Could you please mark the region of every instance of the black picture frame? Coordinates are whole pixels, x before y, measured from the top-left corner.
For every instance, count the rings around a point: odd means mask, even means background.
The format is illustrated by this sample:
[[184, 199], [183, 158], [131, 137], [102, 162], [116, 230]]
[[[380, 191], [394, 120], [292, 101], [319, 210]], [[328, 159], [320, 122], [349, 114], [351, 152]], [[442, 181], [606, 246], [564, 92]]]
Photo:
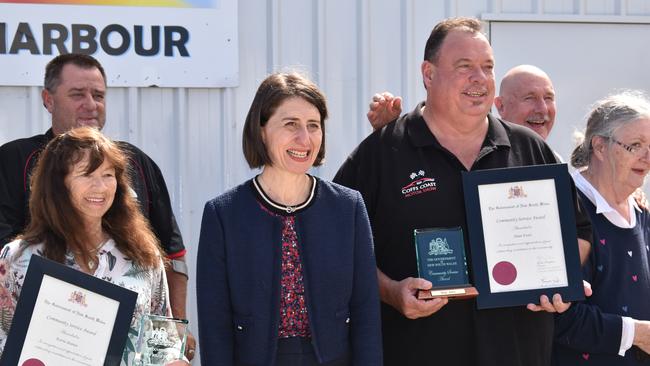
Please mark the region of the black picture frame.
[[119, 304], [104, 363], [105, 366], [115, 366], [120, 364], [122, 357], [138, 294], [137, 293], [37, 255], [32, 255], [25, 278], [12, 323], [0, 362], [1, 366], [14, 366], [18, 364], [23, 348], [28, 329], [30, 325], [34, 309], [44, 276], [49, 276], [83, 289], [117, 301]]
[[[550, 300], [555, 293], [560, 293], [564, 302], [583, 300], [584, 294], [577, 237], [574, 202], [576, 202], [570, 175], [566, 164], [551, 164], [531, 166], [482, 170], [463, 172], [462, 177], [470, 247], [471, 265], [474, 283], [479, 293], [476, 306], [481, 309], [517, 306], [533, 303], [538, 304], [541, 295], [547, 295]], [[560, 287], [548, 287], [525, 290], [502, 292], [492, 292], [490, 285], [490, 272], [488, 266], [486, 254], [486, 248], [479, 193], [479, 186], [492, 184], [525, 182], [550, 179], [554, 180], [556, 197], [548, 197], [556, 200], [558, 210], [565, 266], [568, 285]]]

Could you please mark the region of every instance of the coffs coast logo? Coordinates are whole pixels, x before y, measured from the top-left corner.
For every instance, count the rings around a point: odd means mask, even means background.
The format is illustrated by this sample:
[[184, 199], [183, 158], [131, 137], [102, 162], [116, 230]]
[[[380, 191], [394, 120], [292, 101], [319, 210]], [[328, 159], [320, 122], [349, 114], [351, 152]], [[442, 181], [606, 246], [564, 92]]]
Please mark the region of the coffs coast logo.
[[404, 198], [408, 198], [414, 196], [424, 193], [437, 190], [437, 184], [434, 178], [426, 177], [426, 174], [424, 170], [419, 170], [418, 173], [414, 172], [409, 175], [410, 183], [405, 186], [401, 188], [401, 192]]

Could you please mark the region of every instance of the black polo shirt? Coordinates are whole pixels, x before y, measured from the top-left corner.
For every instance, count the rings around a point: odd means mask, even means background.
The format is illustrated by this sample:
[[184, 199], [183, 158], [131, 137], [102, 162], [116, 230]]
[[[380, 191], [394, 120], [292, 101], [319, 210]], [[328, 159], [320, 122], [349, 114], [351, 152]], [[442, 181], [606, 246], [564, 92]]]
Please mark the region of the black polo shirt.
[[[439, 144], [421, 116], [421, 103], [413, 111], [366, 138], [349, 157], [337, 173], [334, 181], [360, 191], [365, 200], [373, 230], [377, 265], [386, 275], [395, 280], [418, 276], [412, 230], [421, 228], [461, 226], [464, 232], [466, 252], [469, 252], [461, 174], [466, 168], [454, 155]], [[382, 316], [384, 343], [384, 360], [386, 365], [407, 365], [426, 364], [472, 366], [476, 365], [523, 366], [549, 365], [553, 333], [553, 315], [545, 312], [534, 313], [523, 307], [483, 310], [476, 310], [475, 300], [452, 301], [432, 316], [411, 321], [391, 307], [382, 303]], [[552, 150], [531, 130], [501, 120], [489, 115], [488, 131], [472, 170], [553, 163], [557, 162]], [[591, 240], [591, 227], [588, 217], [577, 208], [579, 237]], [[421, 184], [411, 184], [419, 180]]]

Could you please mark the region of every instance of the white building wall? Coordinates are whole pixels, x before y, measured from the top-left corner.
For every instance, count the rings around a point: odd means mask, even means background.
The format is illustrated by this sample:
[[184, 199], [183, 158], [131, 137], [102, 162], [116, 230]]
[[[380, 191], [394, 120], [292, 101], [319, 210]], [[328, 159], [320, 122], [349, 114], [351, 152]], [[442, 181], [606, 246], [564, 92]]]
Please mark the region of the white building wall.
[[[327, 162], [314, 173], [329, 180], [345, 158], [371, 130], [364, 116], [373, 93], [387, 89], [404, 96], [406, 111], [425, 97], [419, 70], [424, 46], [430, 30], [441, 19], [451, 16], [479, 16], [483, 13], [529, 15], [599, 15], [650, 16], [650, 0], [464, 0], [239, 0], [239, 87], [226, 89], [110, 88], [107, 99], [107, 121], [105, 132], [111, 137], [132, 142], [150, 155], [160, 166], [166, 178], [176, 215], [187, 246], [191, 280], [189, 286], [189, 318], [196, 335], [194, 267], [201, 216], [204, 202], [255, 174], [246, 165], [241, 152], [241, 132], [245, 116], [258, 85], [269, 72], [296, 67], [311, 74], [327, 95], [331, 116], [327, 122]], [[49, 127], [49, 115], [42, 106], [39, 87], [0, 87], [0, 144], [21, 137], [41, 133]]]

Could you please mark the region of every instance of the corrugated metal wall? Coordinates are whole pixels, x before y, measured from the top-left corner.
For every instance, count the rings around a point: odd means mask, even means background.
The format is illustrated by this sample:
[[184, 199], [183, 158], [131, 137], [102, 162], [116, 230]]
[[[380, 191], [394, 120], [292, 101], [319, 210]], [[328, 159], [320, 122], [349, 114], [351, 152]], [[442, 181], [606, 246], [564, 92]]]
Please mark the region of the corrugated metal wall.
[[[375, 91], [390, 90], [404, 96], [407, 110], [424, 97], [419, 70], [424, 44], [432, 27], [441, 19], [451, 16], [479, 16], [483, 13], [528, 15], [606, 15], [639, 16], [650, 15], [650, 0], [435, 0], [239, 0], [240, 87], [220, 89], [110, 88], [107, 99], [108, 118], [105, 131], [110, 137], [133, 142], [156, 160], [165, 175], [177, 217], [188, 248], [192, 279], [202, 210], [205, 201], [253, 175], [243, 160], [240, 146], [241, 132], [245, 116], [258, 84], [269, 72], [294, 68], [309, 72], [328, 97], [331, 116], [327, 124], [328, 161], [314, 173], [329, 180], [347, 155], [371, 131], [365, 119], [368, 100]], [[0, 87], [0, 144], [16, 138], [43, 132], [49, 127], [49, 115], [42, 106], [39, 87]], [[196, 330], [195, 287], [191, 280], [189, 316]]]

